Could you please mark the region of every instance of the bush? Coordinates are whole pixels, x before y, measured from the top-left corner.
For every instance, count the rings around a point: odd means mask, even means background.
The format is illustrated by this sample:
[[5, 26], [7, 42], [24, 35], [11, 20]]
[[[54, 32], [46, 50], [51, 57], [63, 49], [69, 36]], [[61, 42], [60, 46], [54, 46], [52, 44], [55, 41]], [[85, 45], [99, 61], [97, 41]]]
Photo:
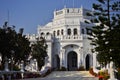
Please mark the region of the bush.
[[85, 70], [84, 66], [80, 66], [78, 69], [78, 71], [84, 71]]
[[92, 67], [91, 69], [90, 67], [89, 72], [89, 73], [96, 77], [97, 77], [97, 73], [94, 72]]
[[108, 70], [103, 70], [98, 73], [99, 80], [101, 78], [105, 80], [108, 80], [109, 78]]
[[13, 68], [13, 70], [18, 71], [20, 71], [20, 69], [16, 64]]
[[60, 69], [60, 71], [67, 71], [67, 69], [66, 68], [62, 66]]
[[117, 68], [116, 77], [118, 80], [120, 80], [120, 68]]

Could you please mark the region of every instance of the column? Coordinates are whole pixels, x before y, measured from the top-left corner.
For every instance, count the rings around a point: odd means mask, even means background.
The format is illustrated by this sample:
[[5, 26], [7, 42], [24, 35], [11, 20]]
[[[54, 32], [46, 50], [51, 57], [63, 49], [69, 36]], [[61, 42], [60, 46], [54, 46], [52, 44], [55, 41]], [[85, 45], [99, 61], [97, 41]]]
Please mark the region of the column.
[[65, 67], [66, 62], [65, 57], [65, 49], [62, 49], [62, 65]]
[[83, 58], [84, 60], [83, 55], [83, 47], [81, 47], [79, 48], [80, 60], [80, 66], [83, 66], [83, 60], [84, 62]]
[[65, 50], [63, 49], [61, 50], [60, 51], [60, 67], [65, 67], [65, 62], [66, 64], [65, 60], [66, 62], [65, 57]]
[[63, 59], [62, 55], [63, 57], [62, 50], [60, 50], [59, 59], [60, 57], [60, 69], [62, 66], [62, 59], [63, 61], [62, 57]]
[[77, 67], [78, 69], [81, 65], [81, 56], [80, 49], [79, 48], [75, 50], [77, 55]]
[[93, 69], [95, 69], [97, 65], [96, 54], [97, 53], [93, 53]]

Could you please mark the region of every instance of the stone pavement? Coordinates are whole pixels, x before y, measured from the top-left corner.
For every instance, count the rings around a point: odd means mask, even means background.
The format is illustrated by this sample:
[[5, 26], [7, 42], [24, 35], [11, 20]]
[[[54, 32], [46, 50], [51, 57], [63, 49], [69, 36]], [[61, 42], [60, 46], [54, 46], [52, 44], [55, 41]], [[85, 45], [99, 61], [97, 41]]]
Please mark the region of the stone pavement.
[[23, 79], [26, 80], [98, 80], [98, 78], [94, 77], [91, 75], [90, 75], [88, 71], [55, 71], [53, 72], [49, 75], [43, 78], [27, 79]]

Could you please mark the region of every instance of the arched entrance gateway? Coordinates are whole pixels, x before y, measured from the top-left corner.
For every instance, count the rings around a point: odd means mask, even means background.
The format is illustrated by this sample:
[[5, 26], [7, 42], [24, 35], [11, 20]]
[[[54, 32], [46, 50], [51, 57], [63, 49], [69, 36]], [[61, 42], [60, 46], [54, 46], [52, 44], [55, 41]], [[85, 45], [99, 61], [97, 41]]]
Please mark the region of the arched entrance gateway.
[[73, 71], [77, 70], [77, 53], [73, 51], [72, 51], [68, 53], [67, 58], [67, 67], [69, 71]]
[[56, 66], [57, 64], [56, 69], [58, 69], [59, 71], [60, 67], [60, 59], [58, 55], [56, 55]]
[[89, 70], [90, 66], [90, 55], [87, 55], [86, 58], [86, 70]]

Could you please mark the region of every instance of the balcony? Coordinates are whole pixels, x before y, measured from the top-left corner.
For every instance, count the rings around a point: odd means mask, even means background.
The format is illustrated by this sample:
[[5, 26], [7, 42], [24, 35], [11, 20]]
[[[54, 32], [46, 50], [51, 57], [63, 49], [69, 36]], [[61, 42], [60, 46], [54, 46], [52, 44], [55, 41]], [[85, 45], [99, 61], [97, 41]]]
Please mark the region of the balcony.
[[83, 39], [82, 35], [62, 35], [60, 36], [56, 36], [55, 39], [61, 41], [71, 41], [76, 40], [74, 41], [78, 40], [82, 40]]

